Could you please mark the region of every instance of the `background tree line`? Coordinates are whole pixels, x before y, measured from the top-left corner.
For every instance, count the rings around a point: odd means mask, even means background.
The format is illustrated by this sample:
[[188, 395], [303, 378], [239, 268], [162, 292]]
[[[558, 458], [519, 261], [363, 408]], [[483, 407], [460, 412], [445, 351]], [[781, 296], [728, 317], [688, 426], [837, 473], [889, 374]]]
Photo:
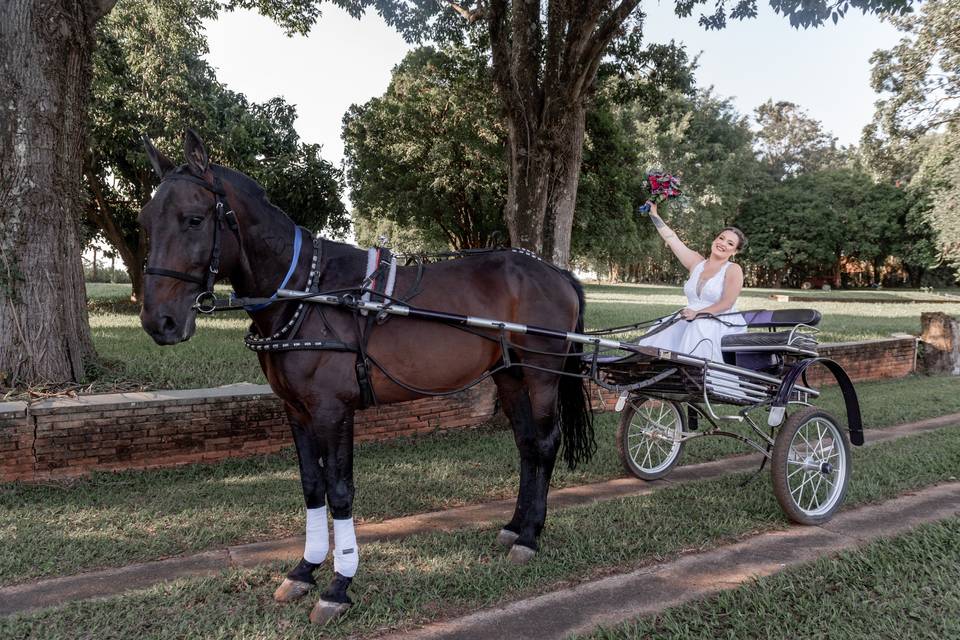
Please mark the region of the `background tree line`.
[[[877, 140], [877, 123], [867, 128], [862, 147], [844, 148], [797, 104], [771, 101], [757, 107], [750, 118], [737, 112], [730, 101], [695, 86], [695, 66], [676, 45], [645, 71], [627, 78], [601, 75], [586, 112], [583, 157], [571, 241], [573, 263], [619, 281], [681, 282], [686, 276], [636, 208], [643, 200], [646, 168], [659, 167], [681, 174], [685, 196], [665, 207], [671, 223], [693, 247], [703, 248], [722, 226], [733, 224], [746, 231], [751, 244], [741, 257], [751, 284], [775, 286], [877, 284], [939, 285], [952, 283], [957, 232], [956, 167], [957, 136], [943, 121], [918, 128], [909, 139], [897, 130]], [[480, 47], [455, 46], [414, 50], [396, 68], [385, 95], [352, 107], [344, 117], [347, 174], [358, 240], [372, 242], [385, 234], [398, 249], [408, 251], [485, 246], [508, 237], [501, 212], [506, 202], [503, 154], [507, 128], [496, 107], [488, 61]], [[884, 90], [880, 75], [895, 74], [888, 51], [874, 55], [875, 89]], [[942, 0], [934, 0], [916, 17], [897, 22], [918, 29], [942, 10]], [[890, 99], [878, 103], [877, 122], [884, 122]], [[903, 58], [918, 45], [905, 42], [894, 58]], [[926, 38], [923, 46], [940, 46]]]
[[[794, 103], [769, 101], [757, 107], [751, 118], [737, 112], [730, 101], [695, 86], [695, 68], [680, 44], [661, 45], [631, 52], [635, 63], [627, 75], [613, 65], [599, 69], [597, 83], [586, 102], [584, 142], [569, 253], [576, 264], [615, 280], [675, 282], [686, 277], [635, 208], [644, 198], [644, 174], [649, 167], [662, 167], [681, 175], [686, 196], [665, 210], [690, 245], [702, 248], [722, 225], [740, 225], [752, 240], [741, 260], [753, 285], [796, 286], [809, 281], [845, 285], [845, 268], [865, 269], [865, 282], [896, 281], [916, 286], [948, 280], [943, 265], [958, 266], [954, 113], [944, 107], [957, 89], [937, 84], [948, 100], [929, 100], [928, 75], [951, 61], [950, 20], [957, 18], [957, 0], [933, 0], [916, 17], [894, 18], [906, 37], [897, 48], [874, 55], [874, 88], [887, 93], [859, 148], [838, 148], [836, 138]], [[175, 156], [182, 122], [192, 122], [213, 145], [219, 158], [261, 181], [280, 207], [309, 227], [341, 234], [350, 222], [341, 201], [345, 177], [351, 187], [353, 229], [360, 244], [371, 244], [386, 236], [396, 248], [411, 252], [479, 247], [512, 242], [504, 212], [508, 197], [507, 165], [503, 161], [509, 130], [496, 93], [491, 60], [482, 37], [414, 50], [397, 65], [385, 95], [350, 108], [344, 117], [345, 173], [322, 158], [318, 146], [301, 143], [294, 129], [295, 109], [280, 97], [258, 105], [222, 85], [202, 57], [207, 49], [201, 21], [216, 14], [217, 3], [120, 3], [98, 26], [90, 117], [90, 146], [84, 162], [86, 239], [99, 235], [114, 247], [128, 269], [135, 299], [139, 296], [147, 245], [135, 217], [155, 185], [140, 156], [138, 133], [148, 131]], [[913, 84], [891, 79], [910, 68]], [[926, 75], [916, 61], [931, 57]], [[932, 50], [947, 51], [938, 65]]]

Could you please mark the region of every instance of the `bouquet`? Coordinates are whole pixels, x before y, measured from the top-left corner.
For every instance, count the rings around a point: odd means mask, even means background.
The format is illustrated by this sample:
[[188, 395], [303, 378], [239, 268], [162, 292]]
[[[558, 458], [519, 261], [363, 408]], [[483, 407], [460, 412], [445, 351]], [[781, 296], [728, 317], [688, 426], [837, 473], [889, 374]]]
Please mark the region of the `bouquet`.
[[647, 180], [650, 190], [650, 196], [645, 204], [637, 210], [641, 213], [647, 213], [650, 209], [650, 203], [654, 203], [658, 205], [669, 199], [675, 198], [681, 195], [679, 187], [679, 179], [669, 174], [664, 173], [659, 170], [651, 170], [647, 172]]

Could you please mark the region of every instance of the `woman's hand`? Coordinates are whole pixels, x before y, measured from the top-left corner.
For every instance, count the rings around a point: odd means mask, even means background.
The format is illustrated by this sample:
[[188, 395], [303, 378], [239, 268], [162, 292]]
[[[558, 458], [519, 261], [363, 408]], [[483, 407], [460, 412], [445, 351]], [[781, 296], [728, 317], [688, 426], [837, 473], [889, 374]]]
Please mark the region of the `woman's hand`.
[[653, 216], [658, 216], [657, 204], [652, 201], [646, 201], [649, 206], [648, 215]]
[[692, 321], [696, 318], [700, 311], [690, 308], [685, 308], [680, 311], [680, 317], [688, 321]]

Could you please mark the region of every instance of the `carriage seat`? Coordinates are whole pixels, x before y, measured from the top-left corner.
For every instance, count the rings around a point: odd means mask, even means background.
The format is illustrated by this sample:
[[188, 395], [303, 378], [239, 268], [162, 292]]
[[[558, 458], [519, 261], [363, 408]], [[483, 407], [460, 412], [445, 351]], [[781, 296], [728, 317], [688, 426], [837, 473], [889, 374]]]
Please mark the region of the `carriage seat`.
[[793, 327], [799, 324], [814, 327], [818, 325], [822, 317], [819, 311], [812, 309], [786, 309], [782, 310], [755, 310], [740, 312], [749, 328], [770, 328]]
[[758, 368], [771, 363], [770, 356], [777, 354], [790, 354], [816, 356], [818, 343], [812, 331], [808, 329], [816, 326], [821, 320], [821, 312], [811, 309], [790, 309], [777, 311], [763, 310], [747, 311], [742, 313], [748, 328], [764, 328], [773, 329], [789, 327], [789, 330], [741, 333], [724, 336], [721, 342], [721, 350], [725, 355], [725, 361], [750, 368]]

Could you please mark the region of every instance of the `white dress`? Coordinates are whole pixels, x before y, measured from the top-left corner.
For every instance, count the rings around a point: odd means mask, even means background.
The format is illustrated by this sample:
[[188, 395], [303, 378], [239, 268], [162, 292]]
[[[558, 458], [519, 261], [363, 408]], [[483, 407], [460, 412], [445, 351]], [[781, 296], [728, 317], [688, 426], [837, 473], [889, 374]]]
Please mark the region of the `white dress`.
[[[729, 326], [717, 320], [706, 318], [689, 321], [681, 319], [666, 329], [648, 338], [642, 338], [636, 343], [642, 346], [650, 346], [721, 362], [723, 358], [721, 350], [721, 338], [726, 335], [745, 332], [744, 318], [738, 315], [723, 315], [722, 320], [735, 326]], [[730, 265], [728, 261], [715, 275], [705, 282], [698, 293], [697, 286], [706, 264], [705, 260], [694, 267], [684, 286], [689, 308], [699, 310], [717, 303], [722, 298], [725, 272]], [[723, 314], [737, 311], [734, 306]]]

